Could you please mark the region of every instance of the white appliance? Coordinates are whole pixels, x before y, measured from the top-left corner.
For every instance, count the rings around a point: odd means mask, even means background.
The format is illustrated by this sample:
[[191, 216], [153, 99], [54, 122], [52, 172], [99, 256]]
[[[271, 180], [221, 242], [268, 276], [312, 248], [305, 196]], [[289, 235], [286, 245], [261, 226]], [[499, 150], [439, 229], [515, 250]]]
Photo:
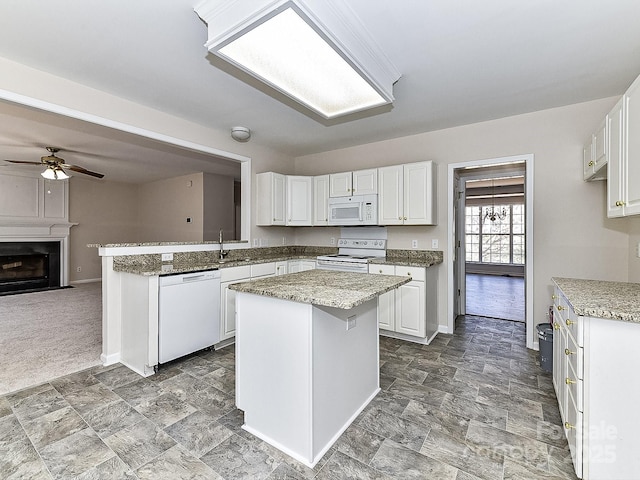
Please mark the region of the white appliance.
[[317, 269], [341, 271], [347, 271], [361, 273], [368, 273], [368, 264], [370, 260], [377, 258], [382, 258], [386, 256], [386, 239], [367, 239], [339, 238], [338, 243], [339, 250], [338, 254], [318, 256], [316, 259], [317, 263]]
[[206, 271], [194, 273], [163, 276], [159, 277], [159, 342], [158, 347], [159, 363], [164, 363], [214, 345], [220, 341], [220, 271]]
[[328, 224], [334, 226], [354, 226], [377, 225], [378, 219], [378, 196], [374, 194], [369, 195], [356, 195], [348, 197], [341, 197], [329, 198], [328, 203], [329, 216], [328, 220]]

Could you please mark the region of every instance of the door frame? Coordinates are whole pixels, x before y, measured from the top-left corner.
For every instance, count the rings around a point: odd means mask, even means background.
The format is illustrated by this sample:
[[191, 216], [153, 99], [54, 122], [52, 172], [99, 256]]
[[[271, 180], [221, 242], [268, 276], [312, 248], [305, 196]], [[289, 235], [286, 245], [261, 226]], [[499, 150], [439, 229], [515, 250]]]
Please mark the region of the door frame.
[[[518, 162], [524, 162], [525, 166], [525, 309], [526, 343], [527, 348], [534, 349], [538, 348], [537, 338], [534, 334], [533, 295], [533, 287], [534, 283], [533, 268], [534, 249], [533, 240], [533, 204], [534, 154], [524, 154], [515, 156], [503, 157], [448, 164], [448, 170], [447, 193], [448, 197], [447, 208], [447, 239], [448, 251], [455, 255], [455, 236], [454, 193], [456, 189], [456, 170], [466, 168], [474, 168], [493, 166]], [[450, 260], [447, 264], [447, 318], [446, 333], [452, 334], [455, 327], [454, 296], [456, 292], [454, 288], [456, 284], [455, 279], [460, 273], [454, 271], [454, 262]], [[458, 269], [460, 272], [463, 267]]]

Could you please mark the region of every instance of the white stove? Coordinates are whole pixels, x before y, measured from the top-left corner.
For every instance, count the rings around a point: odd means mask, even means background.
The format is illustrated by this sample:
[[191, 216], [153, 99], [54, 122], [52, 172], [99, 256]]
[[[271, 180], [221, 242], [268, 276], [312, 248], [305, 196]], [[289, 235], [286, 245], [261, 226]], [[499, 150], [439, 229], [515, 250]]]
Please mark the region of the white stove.
[[386, 239], [367, 239], [341, 238], [338, 240], [339, 254], [317, 256], [317, 269], [367, 273], [369, 261], [376, 258], [382, 258], [386, 256]]

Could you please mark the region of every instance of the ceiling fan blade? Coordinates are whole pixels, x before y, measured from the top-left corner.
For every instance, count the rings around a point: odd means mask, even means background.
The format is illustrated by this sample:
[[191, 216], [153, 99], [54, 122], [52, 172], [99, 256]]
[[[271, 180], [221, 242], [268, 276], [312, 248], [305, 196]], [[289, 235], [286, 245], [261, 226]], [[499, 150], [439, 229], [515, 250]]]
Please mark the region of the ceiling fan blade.
[[95, 172], [91, 171], [79, 166], [63, 164], [62, 167], [75, 172], [84, 174], [92, 176], [98, 178], [103, 178], [104, 176], [105, 175]]
[[17, 160], [9, 160], [7, 159], [4, 161], [17, 164], [24, 164], [39, 165], [43, 165], [42, 162], [23, 161]]

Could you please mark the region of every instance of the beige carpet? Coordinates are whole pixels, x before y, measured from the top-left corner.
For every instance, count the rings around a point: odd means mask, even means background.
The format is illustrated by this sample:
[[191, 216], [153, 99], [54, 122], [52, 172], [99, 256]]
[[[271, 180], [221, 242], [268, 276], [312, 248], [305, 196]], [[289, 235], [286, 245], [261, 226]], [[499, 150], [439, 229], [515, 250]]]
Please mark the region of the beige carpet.
[[100, 364], [99, 357], [102, 349], [101, 328], [102, 309], [101, 302], [101, 283], [78, 284], [72, 288], [5, 296], [0, 296], [0, 395], [42, 383], [51, 379]]

